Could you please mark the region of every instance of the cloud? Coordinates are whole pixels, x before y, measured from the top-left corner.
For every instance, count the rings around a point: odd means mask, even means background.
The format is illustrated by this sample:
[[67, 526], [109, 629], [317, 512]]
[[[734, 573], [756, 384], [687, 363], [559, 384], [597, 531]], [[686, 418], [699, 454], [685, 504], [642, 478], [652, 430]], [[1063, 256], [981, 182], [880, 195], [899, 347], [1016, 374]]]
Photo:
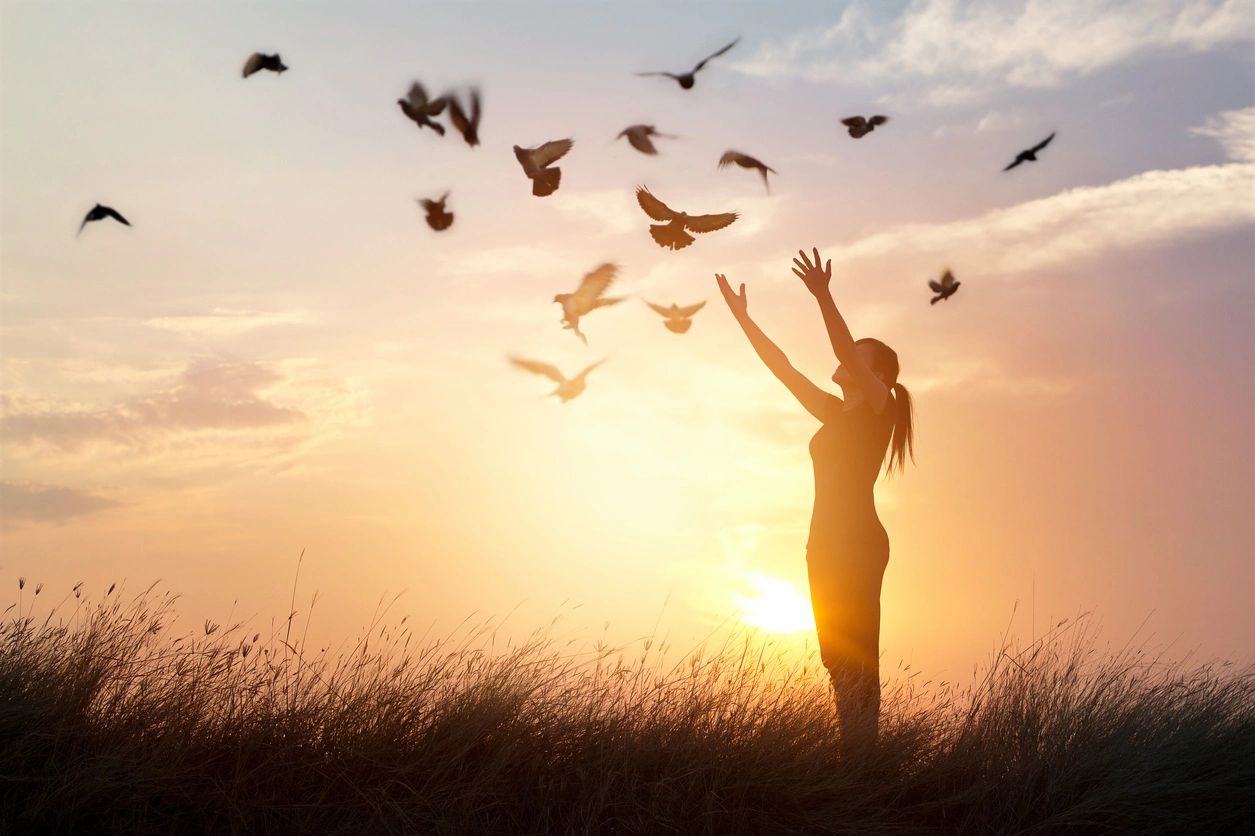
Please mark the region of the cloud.
[[1227, 43], [1251, 40], [1255, 35], [1255, 5], [1247, 0], [1124, 0], [1100, 6], [1086, 0], [1024, 0], [1015, 4], [996, 2], [959, 3], [954, 0], [916, 0], [898, 17], [887, 20], [877, 17], [878, 6], [862, 1], [848, 6], [834, 25], [817, 32], [806, 32], [780, 42], [768, 42], [737, 68], [751, 75], [886, 85], [899, 82], [906, 91], [922, 90], [925, 100], [940, 106], [961, 103], [1000, 87], [1049, 88], [1155, 50], [1205, 51]]
[[0, 508], [6, 522], [18, 521], [59, 523], [77, 517], [119, 505], [115, 501], [72, 488], [23, 485], [0, 480]]
[[306, 312], [297, 310], [268, 312], [216, 308], [205, 314], [179, 315], [151, 318], [144, 322], [147, 326], [181, 333], [231, 337], [259, 328], [281, 325], [303, 324], [313, 322], [315, 317]]
[[1203, 126], [1192, 128], [1191, 133], [1216, 139], [1224, 148], [1230, 159], [1245, 162], [1255, 162], [1255, 106], [1242, 109], [1223, 112], [1208, 118]]
[[1009, 276], [1112, 250], [1152, 245], [1255, 223], [1255, 164], [1236, 164], [1150, 171], [1102, 186], [1081, 187], [970, 218], [946, 223], [904, 225], [854, 241], [830, 246], [834, 268], [867, 267], [871, 263], [890, 264], [895, 271], [932, 271], [950, 263], [958, 274]]
[[162, 434], [211, 430], [242, 430], [290, 425], [307, 420], [303, 412], [268, 401], [261, 393], [284, 380], [280, 374], [257, 363], [224, 363], [202, 362], [187, 367], [173, 387], [145, 396], [135, 397], [103, 409], [57, 408], [35, 409], [23, 408], [10, 398], [3, 399], [4, 414], [0, 416], [0, 436], [8, 442], [20, 444], [43, 442], [68, 451], [93, 442], [136, 444]]

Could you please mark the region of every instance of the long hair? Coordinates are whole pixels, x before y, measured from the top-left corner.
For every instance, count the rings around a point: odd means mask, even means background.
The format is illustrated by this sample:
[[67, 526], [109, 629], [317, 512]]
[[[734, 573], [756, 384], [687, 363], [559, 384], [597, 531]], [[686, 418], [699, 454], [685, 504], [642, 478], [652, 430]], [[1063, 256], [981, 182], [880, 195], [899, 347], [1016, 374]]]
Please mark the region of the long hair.
[[895, 351], [879, 340], [872, 338], [863, 338], [856, 341], [856, 345], [868, 345], [874, 348], [873, 370], [889, 388], [893, 398], [890, 408], [894, 409], [894, 420], [886, 469], [887, 475], [903, 471], [908, 456], [913, 462], [914, 417], [911, 397], [905, 386], [897, 380], [900, 370], [899, 360]]

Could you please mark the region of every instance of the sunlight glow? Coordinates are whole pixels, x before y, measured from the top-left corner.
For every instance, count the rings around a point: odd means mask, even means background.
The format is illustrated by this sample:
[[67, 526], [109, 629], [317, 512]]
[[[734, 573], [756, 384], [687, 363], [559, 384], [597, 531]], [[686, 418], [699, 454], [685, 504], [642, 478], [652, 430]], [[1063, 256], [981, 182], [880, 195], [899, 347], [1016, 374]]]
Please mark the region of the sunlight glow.
[[739, 617], [745, 625], [776, 633], [792, 633], [814, 629], [814, 619], [809, 599], [790, 582], [758, 573], [749, 575], [746, 582], [754, 589], [751, 595], [733, 595], [740, 612]]

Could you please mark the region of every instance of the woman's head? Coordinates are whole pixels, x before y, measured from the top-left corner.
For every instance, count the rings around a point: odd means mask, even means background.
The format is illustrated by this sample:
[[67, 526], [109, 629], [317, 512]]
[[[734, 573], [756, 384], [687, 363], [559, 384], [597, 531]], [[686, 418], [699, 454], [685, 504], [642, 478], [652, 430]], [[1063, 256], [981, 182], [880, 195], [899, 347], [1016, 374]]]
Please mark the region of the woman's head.
[[[887, 387], [891, 387], [896, 383], [900, 368], [897, 354], [894, 350], [876, 338], [863, 338], [856, 341], [855, 346], [864, 362], [881, 380]], [[833, 381], [844, 388], [853, 382], [853, 377], [844, 366], [839, 365], [832, 377]]]
[[[900, 367], [897, 353], [881, 341], [873, 338], [865, 338], [855, 341], [856, 348], [864, 362], [890, 391], [892, 396], [885, 408], [894, 410], [894, 423], [889, 448], [889, 453], [886, 471], [903, 470], [907, 456], [913, 459], [913, 405], [908, 391], [898, 380]], [[845, 389], [854, 382], [851, 373], [843, 366], [839, 366], [831, 379]]]

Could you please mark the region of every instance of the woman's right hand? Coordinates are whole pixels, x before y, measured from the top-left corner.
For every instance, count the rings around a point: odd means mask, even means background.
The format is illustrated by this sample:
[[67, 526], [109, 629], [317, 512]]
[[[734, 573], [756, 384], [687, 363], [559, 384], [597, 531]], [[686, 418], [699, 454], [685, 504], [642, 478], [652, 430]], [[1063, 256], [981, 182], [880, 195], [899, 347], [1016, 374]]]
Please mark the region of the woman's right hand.
[[716, 274], [717, 284], [729, 308], [737, 319], [747, 316], [747, 297], [744, 283], [741, 283], [739, 293], [732, 290], [724, 274]]

